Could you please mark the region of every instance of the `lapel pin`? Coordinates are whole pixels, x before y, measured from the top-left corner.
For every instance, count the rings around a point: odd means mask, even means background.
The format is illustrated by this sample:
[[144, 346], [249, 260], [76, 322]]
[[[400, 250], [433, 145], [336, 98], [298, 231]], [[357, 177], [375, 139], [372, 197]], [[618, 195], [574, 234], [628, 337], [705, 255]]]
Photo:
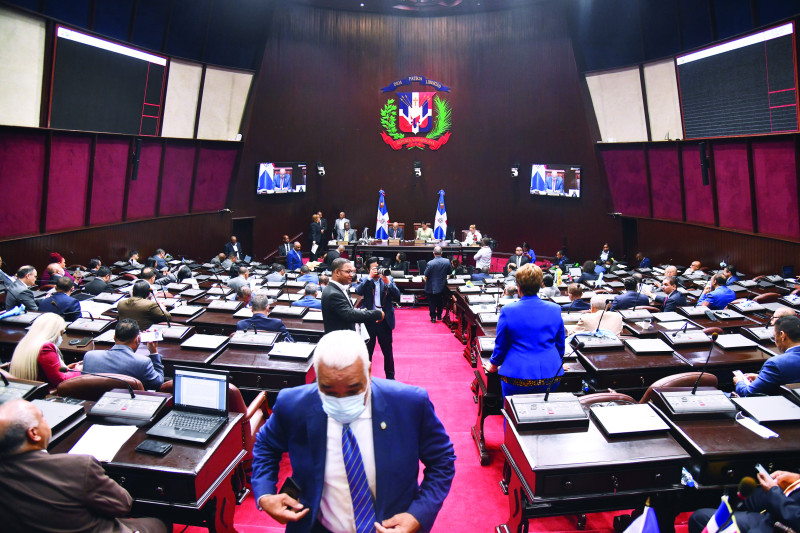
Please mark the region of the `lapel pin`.
[[386, 422], [384, 421], [382, 422], [381, 422], [380, 426], [382, 430], [385, 430], [387, 426]]

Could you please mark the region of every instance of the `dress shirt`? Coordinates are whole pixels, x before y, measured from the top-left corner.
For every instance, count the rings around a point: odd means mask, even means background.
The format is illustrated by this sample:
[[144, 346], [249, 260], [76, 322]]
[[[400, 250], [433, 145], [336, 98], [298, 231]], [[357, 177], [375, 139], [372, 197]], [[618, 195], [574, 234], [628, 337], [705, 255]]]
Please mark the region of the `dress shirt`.
[[726, 286], [720, 286], [712, 291], [702, 295], [698, 301], [698, 305], [699, 305], [707, 301], [709, 309], [716, 310], [724, 309], [729, 304], [737, 297], [731, 289]]
[[689, 268], [688, 268], [684, 271], [683, 276], [686, 277], [696, 278], [705, 276], [705, 274], [702, 270], [698, 269], [699, 270], [692, 270], [690, 266]]
[[554, 284], [548, 288], [543, 286], [540, 290], [539, 295], [542, 297], [556, 297], [561, 295], [561, 291], [560, 291], [559, 287]]
[[486, 268], [491, 266], [492, 251], [489, 246], [484, 246], [475, 254], [474, 259], [476, 264], [476, 268]]
[[466, 246], [478, 244], [481, 242], [482, 236], [480, 232], [476, 231], [474, 233], [468, 232], [465, 240], [462, 244]]
[[426, 240], [432, 239], [433, 237], [433, 229], [429, 227], [426, 231], [421, 228], [420, 227], [417, 231], [417, 239]]
[[[356, 531], [352, 498], [344, 462], [342, 447], [342, 436], [343, 424], [328, 416], [325, 470], [319, 517], [320, 523], [331, 531]], [[372, 427], [372, 418], [371, 399], [368, 394], [366, 407], [362, 413], [350, 426], [358, 445], [373, 500], [376, 494], [376, 468]]]

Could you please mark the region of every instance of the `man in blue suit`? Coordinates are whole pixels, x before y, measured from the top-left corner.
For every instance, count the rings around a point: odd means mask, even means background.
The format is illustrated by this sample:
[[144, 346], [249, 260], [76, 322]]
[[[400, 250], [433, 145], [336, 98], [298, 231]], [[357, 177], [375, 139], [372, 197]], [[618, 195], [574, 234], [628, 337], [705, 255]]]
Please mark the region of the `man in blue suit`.
[[164, 368], [161, 357], [157, 350], [157, 343], [151, 342], [146, 344], [150, 355], [146, 356], [136, 353], [140, 344], [140, 333], [138, 324], [134, 319], [120, 319], [115, 327], [114, 344], [110, 350], [93, 350], [86, 353], [83, 360], [83, 370], [92, 373], [112, 373], [128, 375], [140, 380], [146, 390], [158, 390], [164, 381]]
[[237, 330], [241, 331], [245, 331], [253, 329], [263, 331], [267, 331], [280, 332], [279, 340], [294, 342], [285, 326], [281, 320], [267, 317], [267, 311], [269, 303], [269, 299], [265, 291], [260, 291], [253, 294], [251, 301], [252, 314], [252, 318], [240, 320], [237, 324]]
[[395, 319], [393, 301], [400, 301], [400, 293], [393, 279], [379, 273], [379, 260], [375, 257], [370, 257], [365, 264], [369, 274], [356, 288], [355, 292], [363, 297], [362, 302], [362, 307], [369, 310], [378, 309], [384, 311], [384, 320], [376, 322], [365, 322], [365, 326], [370, 336], [367, 346], [370, 362], [374, 351], [376, 340], [380, 345], [384, 360], [385, 378], [394, 379], [395, 372], [393, 357], [393, 339], [392, 332], [395, 326]]
[[442, 257], [442, 247], [436, 246], [433, 251], [434, 259], [427, 263], [424, 273], [425, 283], [425, 292], [428, 300], [429, 306], [430, 319], [432, 323], [442, 318], [444, 303], [444, 294], [447, 288], [446, 283], [447, 277], [451, 270], [451, 265], [449, 261]]
[[649, 306], [649, 298], [644, 294], [637, 290], [637, 279], [633, 277], [628, 277], [622, 280], [626, 291], [626, 292], [615, 297], [613, 301], [610, 310], [613, 311], [628, 309], [639, 306]]
[[677, 290], [677, 278], [670, 276], [663, 278], [661, 289], [667, 296], [663, 303], [663, 311], [668, 312], [677, 311], [679, 307], [687, 306], [687, 302], [685, 297], [681, 292]]
[[291, 175], [286, 175], [286, 169], [281, 168], [278, 174], [274, 176], [273, 182], [275, 191], [290, 191], [292, 188], [291, 179]]
[[768, 395], [777, 393], [780, 386], [786, 384], [800, 382], [800, 319], [795, 316], [782, 316], [774, 323], [775, 344], [782, 353], [765, 361], [759, 373], [755, 374], [734, 375], [735, 391], [739, 396], [747, 396], [757, 394], [764, 394]]
[[315, 297], [318, 290], [317, 284], [313, 283], [308, 283], [304, 288], [304, 297], [292, 303], [292, 306], [301, 307], [307, 307], [321, 310], [321, 301]]
[[651, 268], [651, 260], [645, 256], [640, 250], [636, 255], [636, 260], [638, 264], [637, 268]]
[[318, 275], [311, 273], [310, 269], [306, 265], [300, 266], [300, 271], [301, 275], [295, 281], [301, 282], [305, 282], [318, 283]]
[[293, 271], [302, 268], [302, 261], [301, 246], [299, 242], [295, 242], [293, 250], [289, 252], [287, 256], [286, 255], [287, 266], [290, 271]]
[[545, 179], [546, 191], [552, 191], [557, 192], [563, 194], [563, 186], [564, 182], [563, 178], [556, 171], [552, 171]]
[[[370, 379], [370, 366], [366, 348], [359, 334], [349, 330], [338, 330], [323, 336], [316, 348], [313, 360], [318, 383], [282, 390], [278, 395], [272, 415], [258, 432], [253, 452], [252, 486], [257, 506], [281, 523], [287, 523], [287, 533], [374, 531], [385, 533], [392, 531], [430, 531], [452, 483], [455, 457], [453, 446], [424, 389], [377, 378]], [[292, 468], [292, 476], [301, 489], [299, 501], [285, 494], [277, 494], [279, 464], [284, 452], [288, 452]], [[423, 483], [418, 483], [419, 461], [425, 466]], [[366, 485], [357, 483], [356, 477], [366, 478]]]
[[74, 321], [81, 317], [81, 311], [80, 302], [76, 299], [70, 296], [75, 283], [69, 278], [65, 276], [61, 276], [56, 283], [55, 291], [49, 296], [43, 299], [39, 304], [38, 311], [55, 313], [61, 316], [68, 322]]
[[727, 287], [727, 280], [723, 274], [717, 274], [712, 277], [711, 285], [706, 287], [697, 304], [706, 306], [713, 310], [719, 310], [723, 309], [735, 299], [736, 295], [731, 289]]

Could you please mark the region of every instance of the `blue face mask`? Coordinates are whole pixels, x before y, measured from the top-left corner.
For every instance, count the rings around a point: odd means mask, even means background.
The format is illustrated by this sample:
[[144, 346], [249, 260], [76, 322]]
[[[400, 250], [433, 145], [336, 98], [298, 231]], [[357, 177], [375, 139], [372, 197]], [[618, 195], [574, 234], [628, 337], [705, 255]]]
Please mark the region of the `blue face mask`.
[[329, 396], [319, 391], [323, 409], [327, 415], [342, 424], [350, 424], [359, 417], [366, 407], [366, 399], [368, 388], [363, 392], [352, 396], [342, 397], [337, 397]]

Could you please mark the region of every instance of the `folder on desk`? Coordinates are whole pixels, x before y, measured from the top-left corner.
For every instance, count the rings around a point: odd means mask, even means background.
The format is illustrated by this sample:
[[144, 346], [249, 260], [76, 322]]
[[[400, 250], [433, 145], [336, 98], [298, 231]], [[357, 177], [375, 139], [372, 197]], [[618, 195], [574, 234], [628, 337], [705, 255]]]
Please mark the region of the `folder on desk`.
[[256, 349], [270, 349], [274, 344], [280, 334], [279, 332], [265, 331], [258, 331], [258, 333], [249, 330], [247, 331], [236, 331], [231, 337], [229, 345], [240, 347], [248, 347]]
[[772, 341], [773, 327], [759, 326], [761, 327], [751, 327], [743, 328], [742, 330], [745, 334], [758, 341]]
[[181, 343], [181, 348], [214, 351], [221, 347], [229, 341], [229, 336], [219, 335], [195, 334], [190, 337]]
[[784, 281], [784, 278], [779, 275], [769, 275], [762, 279], [765, 279], [770, 282], [775, 283], [780, 283]]
[[199, 283], [212, 279], [212, 276], [204, 274], [199, 274], [192, 277]]
[[66, 328], [69, 331], [75, 331], [89, 333], [100, 333], [104, 331], [117, 321], [113, 320], [108, 320], [100, 318], [97, 318], [93, 320], [89, 318], [80, 318], [70, 323]]
[[4, 318], [0, 321], [7, 324], [15, 324], [20, 325], [27, 326], [33, 323], [37, 318], [44, 313], [38, 312], [24, 312], [19, 315], [9, 316]]
[[235, 300], [230, 301], [228, 300], [216, 300], [211, 302], [210, 302], [207, 308], [209, 311], [213, 311], [228, 312], [233, 313], [237, 311], [243, 304], [243, 302]]
[[660, 312], [658, 313], [653, 313], [651, 317], [660, 322], [684, 321], [684, 316], [676, 312]]
[[496, 298], [490, 295], [484, 295], [478, 294], [476, 295], [469, 295], [466, 297], [468, 302], [470, 305], [477, 304], [491, 303], [495, 303]]
[[125, 279], [121, 279], [114, 281], [108, 284], [118, 289], [132, 284], [134, 282], [133, 281]]
[[173, 309], [170, 313], [172, 316], [183, 317], [193, 317], [205, 311], [205, 307], [194, 305], [184, 305]]
[[796, 294], [790, 294], [779, 299], [778, 301], [782, 303], [791, 307], [796, 307], [800, 306], [800, 295]]
[[127, 296], [120, 293], [106, 293], [108, 292], [93, 296], [92, 301], [100, 303], [108, 304], [112, 304], [116, 303], [123, 298]]
[[626, 309], [618, 311], [625, 321], [638, 320], [652, 318], [652, 314], [649, 310], [643, 309]]
[[569, 296], [555, 296], [550, 298], [551, 301], [559, 305], [568, 304], [571, 302]]
[[269, 312], [269, 316], [301, 317], [308, 311], [308, 307], [295, 306], [277, 305]]
[[637, 355], [652, 355], [669, 354], [674, 351], [672, 347], [659, 338], [655, 338], [651, 339], [625, 339], [625, 345]]
[[290, 359], [300, 361], [307, 361], [311, 356], [317, 344], [302, 342], [276, 342], [268, 354], [270, 358]]
[[616, 281], [610, 281], [606, 283], [607, 287], [614, 289], [619, 289], [624, 288], [624, 284], [622, 282]]
[[711, 344], [712, 339], [701, 330], [697, 329], [692, 330], [688, 330], [681, 331], [661, 332], [663, 339], [669, 344], [673, 346], [706, 345]]
[[247, 307], [243, 307], [231, 315], [235, 318], [243, 319], [247, 318], [251, 318], [253, 316], [252, 309]]
[[738, 349], [744, 349], [757, 347], [758, 345], [755, 341], [747, 338], [740, 334], [725, 334], [718, 336], [715, 342], [718, 346], [725, 350]]
[[188, 298], [192, 299], [201, 296], [207, 292], [207, 289], [195, 288], [190, 288], [192, 289], [187, 289], [181, 292], [181, 298]]
[[752, 300], [743, 300], [745, 301], [730, 304], [730, 307], [741, 313], [764, 311], [765, 309], [761, 304]]
[[799, 406], [783, 396], [751, 396], [753, 397], [732, 398], [733, 402], [748, 416], [761, 424], [768, 423], [797, 421], [800, 420], [800, 406]]
[[181, 283], [169, 283], [166, 287], [167, 290], [174, 293], [179, 293], [189, 288], [190, 286], [189, 284]]
[[649, 404], [619, 405], [605, 406], [597, 404], [590, 406], [591, 416], [604, 433], [610, 437], [661, 432], [669, 431], [669, 426], [655, 411]]
[[323, 322], [323, 316], [321, 311], [318, 311], [309, 309], [309, 310], [302, 318], [303, 321], [314, 322]]
[[496, 325], [499, 319], [499, 313], [479, 313], [478, 317], [481, 323], [485, 325]]

